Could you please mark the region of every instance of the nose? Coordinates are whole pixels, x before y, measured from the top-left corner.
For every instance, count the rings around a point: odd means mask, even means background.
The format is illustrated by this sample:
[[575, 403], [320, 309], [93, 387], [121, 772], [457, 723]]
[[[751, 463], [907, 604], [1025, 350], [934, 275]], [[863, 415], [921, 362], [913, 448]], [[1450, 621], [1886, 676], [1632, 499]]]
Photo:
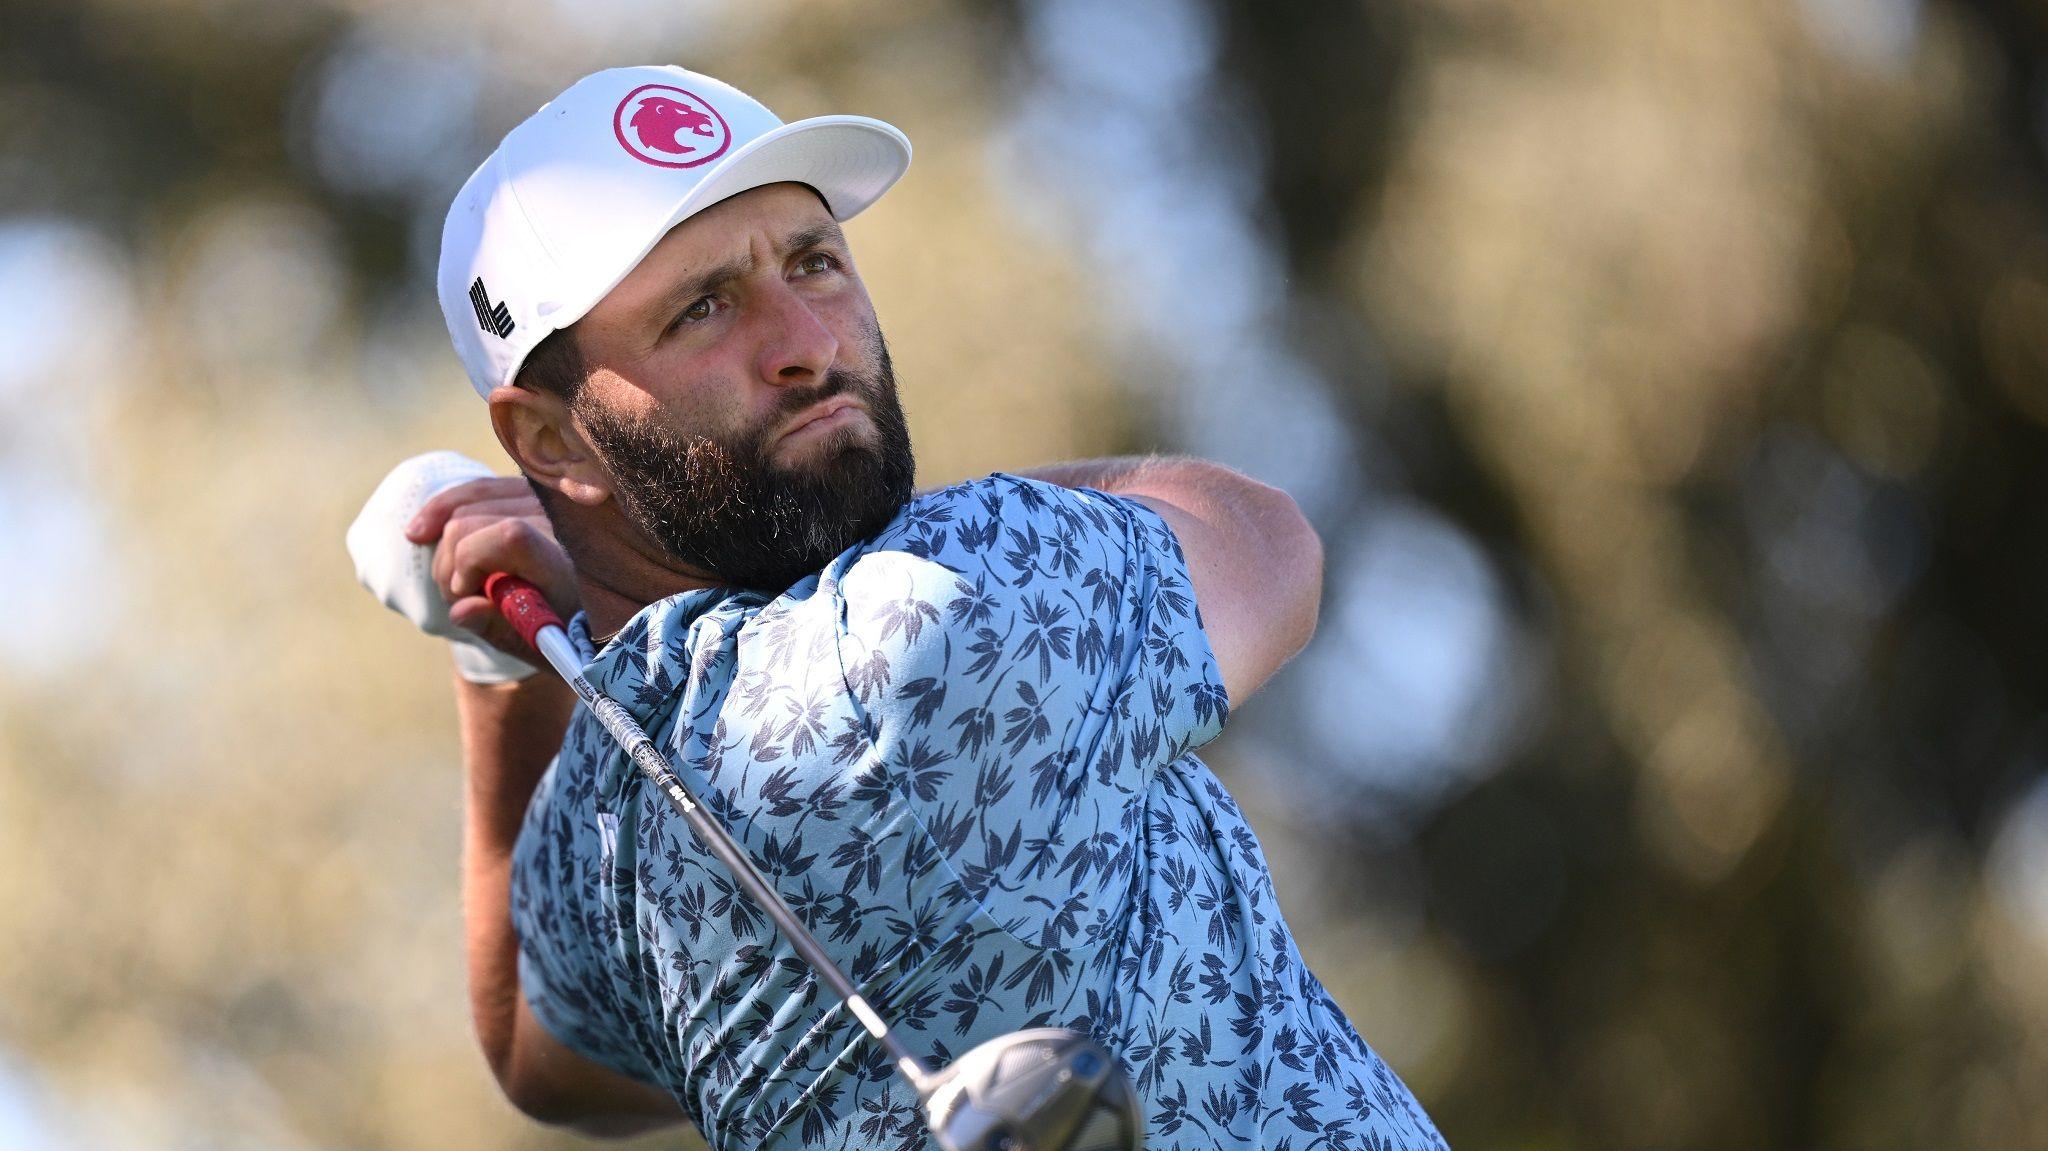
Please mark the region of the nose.
[[761, 344], [758, 371], [763, 380], [779, 386], [804, 386], [822, 381], [836, 358], [838, 344], [835, 337], [803, 298], [785, 284], [769, 292], [767, 313], [763, 316], [765, 336]]

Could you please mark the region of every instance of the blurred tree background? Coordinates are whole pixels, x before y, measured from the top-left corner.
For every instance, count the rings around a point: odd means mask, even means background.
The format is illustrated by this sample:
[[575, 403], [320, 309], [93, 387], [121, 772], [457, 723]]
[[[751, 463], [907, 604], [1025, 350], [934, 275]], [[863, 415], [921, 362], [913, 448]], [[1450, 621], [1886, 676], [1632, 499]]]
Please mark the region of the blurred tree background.
[[788, 118], [853, 110], [903, 126], [919, 150], [909, 178], [849, 230], [888, 330], [927, 482], [1069, 456], [1162, 449], [1217, 457], [1292, 490], [1324, 531], [1330, 559], [1321, 634], [1208, 757], [1253, 814], [1309, 961], [1460, 1148], [2048, 1148], [2048, 607], [2048, 7], [2021, 0], [907, 0], [415, 0], [0, 0], [0, 588], [14, 605], [0, 669], [0, 1146], [43, 1149], [569, 1148], [498, 1101], [467, 1031], [456, 911], [457, 781], [444, 658], [353, 588], [340, 535], [378, 476], [403, 455], [449, 446], [504, 464], [442, 332], [430, 277], [448, 197], [501, 134], [578, 75], [611, 64], [674, 61], [736, 81]]

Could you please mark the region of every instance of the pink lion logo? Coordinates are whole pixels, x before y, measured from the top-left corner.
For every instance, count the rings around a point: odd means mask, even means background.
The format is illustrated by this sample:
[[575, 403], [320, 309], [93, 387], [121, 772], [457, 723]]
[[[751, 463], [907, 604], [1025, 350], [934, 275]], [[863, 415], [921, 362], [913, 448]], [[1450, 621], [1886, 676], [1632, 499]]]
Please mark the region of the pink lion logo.
[[615, 111], [614, 132], [624, 149], [644, 162], [658, 166], [682, 168], [694, 167], [721, 156], [730, 143], [730, 130], [717, 110], [708, 102], [690, 92], [667, 85], [645, 85], [628, 94]]
[[654, 95], [642, 101], [629, 122], [644, 147], [681, 156], [697, 151], [695, 146], [681, 143], [678, 137], [685, 129], [701, 137], [713, 137], [717, 135], [710, 116], [674, 99]]

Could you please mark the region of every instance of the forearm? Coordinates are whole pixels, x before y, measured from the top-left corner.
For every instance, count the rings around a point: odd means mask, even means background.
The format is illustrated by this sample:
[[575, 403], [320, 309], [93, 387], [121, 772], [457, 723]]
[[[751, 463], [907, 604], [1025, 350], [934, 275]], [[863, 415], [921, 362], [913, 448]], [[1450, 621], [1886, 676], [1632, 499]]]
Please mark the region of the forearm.
[[465, 801], [463, 884], [466, 951], [472, 1015], [479, 1042], [494, 1072], [503, 1083], [513, 1051], [520, 999], [517, 969], [518, 944], [510, 919], [510, 873], [514, 846], [531, 796], [563, 737], [575, 701], [572, 692], [551, 677], [537, 675], [514, 684], [486, 686], [455, 680], [464, 757]]
[[466, 806], [463, 875], [465, 931], [472, 1015], [478, 1039], [494, 1075], [508, 1099], [531, 1118], [597, 1136], [626, 1136], [681, 1122], [685, 1115], [666, 1094], [582, 1058], [548, 1034], [525, 1001], [518, 977], [518, 942], [510, 916], [510, 883], [514, 848], [533, 793], [560, 745], [576, 703], [572, 691], [551, 676], [534, 676], [513, 685], [482, 686], [457, 679], [456, 688], [464, 752]]
[[1191, 457], [1163, 456], [1121, 456], [1052, 463], [1019, 474], [1068, 487], [1087, 487], [1117, 495], [1157, 499], [1214, 521], [1270, 521], [1280, 539], [1299, 544], [1301, 533], [1294, 528], [1307, 526], [1287, 494], [1223, 465]]
[[1055, 462], [1020, 471], [1020, 475], [1071, 488], [1088, 487], [1115, 493], [1117, 484], [1148, 468], [1171, 467], [1185, 462], [1171, 457], [1143, 456], [1122, 456]]
[[1260, 559], [1276, 577], [1294, 574], [1309, 577], [1319, 588], [1321, 571], [1321, 541], [1288, 494], [1225, 466], [1197, 458], [1165, 456], [1125, 456], [1053, 463], [1019, 474], [1068, 487], [1087, 487], [1114, 494], [1167, 504], [1211, 524], [1248, 524], [1262, 530], [1238, 535], [1240, 539], [1260, 545]]

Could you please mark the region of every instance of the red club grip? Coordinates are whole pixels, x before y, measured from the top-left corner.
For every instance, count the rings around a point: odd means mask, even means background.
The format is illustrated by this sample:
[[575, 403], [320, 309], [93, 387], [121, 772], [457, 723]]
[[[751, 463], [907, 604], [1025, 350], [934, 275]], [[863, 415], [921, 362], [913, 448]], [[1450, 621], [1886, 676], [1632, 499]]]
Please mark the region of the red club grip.
[[543, 628], [563, 626], [559, 617], [548, 604], [537, 587], [525, 579], [498, 571], [487, 577], [484, 586], [485, 593], [529, 645], [538, 649], [537, 636]]

